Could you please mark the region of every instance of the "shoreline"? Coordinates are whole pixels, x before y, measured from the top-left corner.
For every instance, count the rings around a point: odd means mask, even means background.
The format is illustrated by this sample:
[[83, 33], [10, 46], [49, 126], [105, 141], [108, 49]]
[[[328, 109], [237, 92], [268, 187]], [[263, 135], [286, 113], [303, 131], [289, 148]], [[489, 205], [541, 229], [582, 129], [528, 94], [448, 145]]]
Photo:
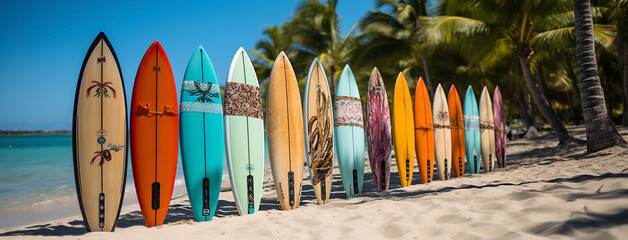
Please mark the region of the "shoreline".
[[67, 130], [52, 131], [38, 130], [33, 130], [29, 131], [25, 130], [0, 130], [0, 136], [28, 136], [49, 135], [71, 135], [73, 131]]
[[[297, 210], [280, 211], [271, 174], [265, 172], [262, 202], [258, 213], [246, 216], [237, 216], [233, 196], [224, 180], [215, 219], [208, 222], [194, 222], [186, 193], [174, 194], [164, 225], [150, 229], [145, 227], [142, 215], [137, 204], [127, 204], [123, 206], [116, 231], [112, 233], [86, 233], [80, 215], [56, 220], [8, 228], [0, 230], [0, 237], [25, 238], [36, 238], [56, 237], [90, 239], [163, 238], [182, 238], [195, 237], [229, 239], [246, 237], [315, 239], [326, 238], [458, 238], [475, 239], [498, 238], [589, 238], [610, 239], [628, 235], [628, 208], [625, 204], [628, 200], [628, 164], [625, 160], [628, 149], [615, 147], [590, 154], [586, 154], [586, 146], [573, 143], [558, 147], [554, 136], [547, 131], [541, 131], [537, 137], [509, 141], [506, 166], [490, 173], [475, 174], [444, 181], [437, 180], [427, 184], [417, 184], [416, 167], [412, 186], [401, 188], [395, 161], [391, 160], [390, 190], [379, 193], [375, 192], [370, 167], [365, 165], [364, 195], [346, 199], [336, 164], [334, 171], [330, 203], [317, 206], [310, 180], [304, 179], [301, 205]], [[569, 127], [576, 138], [584, 139], [584, 127]], [[619, 127], [620, 135], [628, 138], [628, 128]], [[320, 231], [320, 226], [325, 226], [325, 231]]]

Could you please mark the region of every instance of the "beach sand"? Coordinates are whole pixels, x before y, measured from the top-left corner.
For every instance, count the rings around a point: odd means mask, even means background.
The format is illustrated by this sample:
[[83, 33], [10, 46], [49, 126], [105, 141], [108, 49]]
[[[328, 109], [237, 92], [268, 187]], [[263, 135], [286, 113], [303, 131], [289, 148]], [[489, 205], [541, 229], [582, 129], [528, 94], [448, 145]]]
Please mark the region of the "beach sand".
[[[339, 171], [335, 170], [330, 203], [320, 206], [316, 204], [310, 180], [304, 180], [301, 208], [291, 211], [280, 211], [270, 172], [265, 175], [264, 194], [259, 213], [246, 216], [238, 216], [228, 181], [224, 181], [215, 219], [209, 222], [194, 222], [185, 191], [176, 193], [171, 204], [164, 226], [147, 229], [137, 203], [124, 206], [115, 233], [86, 233], [80, 215], [43, 223], [0, 230], [0, 237], [16, 238], [127, 239], [190, 239], [381, 239], [385, 238], [406, 239], [513, 239], [625, 239], [628, 235], [628, 149], [617, 147], [586, 155], [586, 146], [574, 143], [557, 148], [557, 141], [550, 131], [541, 131], [538, 137], [510, 141], [507, 151], [506, 167], [490, 173], [476, 174], [444, 181], [436, 180], [429, 184], [421, 185], [416, 165], [412, 187], [401, 188], [393, 158], [390, 190], [379, 193], [375, 192], [369, 165], [365, 169], [364, 195], [348, 200], [342, 188]], [[576, 138], [584, 139], [584, 127], [569, 128]], [[628, 129], [619, 127], [620, 133], [628, 139]]]

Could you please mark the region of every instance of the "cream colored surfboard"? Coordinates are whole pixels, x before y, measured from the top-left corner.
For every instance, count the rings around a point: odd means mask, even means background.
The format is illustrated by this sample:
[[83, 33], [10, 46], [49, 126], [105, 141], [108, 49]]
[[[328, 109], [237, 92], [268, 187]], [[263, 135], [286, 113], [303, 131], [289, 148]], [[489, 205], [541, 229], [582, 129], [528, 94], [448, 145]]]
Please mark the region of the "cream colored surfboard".
[[434, 135], [435, 157], [436, 164], [439, 176], [441, 180], [448, 180], [451, 175], [452, 156], [451, 135], [450, 122], [448, 104], [444, 91], [441, 85], [439, 84], [436, 90], [433, 102], [433, 113]]
[[493, 171], [496, 163], [495, 148], [495, 142], [494, 123], [491, 99], [491, 97], [486, 87], [484, 87], [482, 91], [479, 104], [480, 124], [481, 146], [481, 150], [483, 167], [485, 172]]

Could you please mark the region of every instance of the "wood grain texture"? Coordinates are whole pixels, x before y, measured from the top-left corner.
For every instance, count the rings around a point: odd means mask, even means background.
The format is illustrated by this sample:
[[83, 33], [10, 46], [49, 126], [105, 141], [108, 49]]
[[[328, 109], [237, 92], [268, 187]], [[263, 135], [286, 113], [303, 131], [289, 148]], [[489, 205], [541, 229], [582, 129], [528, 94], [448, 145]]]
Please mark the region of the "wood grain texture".
[[[295, 74], [293, 69], [285, 53], [281, 52], [276, 59], [273, 66], [267, 92], [267, 116], [266, 127], [268, 134], [269, 154], [272, 172], [278, 199], [283, 210], [297, 209], [299, 205], [302, 186], [304, 144], [303, 119], [300, 94]], [[289, 186], [288, 175], [291, 170], [294, 174], [294, 185], [292, 191], [294, 191], [294, 199], [291, 205], [289, 197]]]
[[[127, 121], [124, 85], [116, 56], [104, 33], [100, 33], [96, 38], [85, 58], [76, 93], [73, 130], [73, 145], [75, 173], [78, 194], [85, 225], [89, 231], [113, 231], [118, 217], [124, 192], [127, 160]], [[102, 192], [104, 196], [104, 220], [103, 225], [100, 224], [99, 211], [99, 197]], [[98, 142], [101, 137], [102, 144]]]
[[[315, 59], [311, 65], [305, 89], [304, 100], [304, 114], [306, 117], [304, 123], [304, 129], [306, 148], [306, 154], [312, 175], [313, 187], [316, 198], [319, 205], [327, 203], [329, 200], [331, 191], [334, 153], [333, 138], [333, 119], [330, 93], [325, 73], [318, 59]], [[324, 195], [321, 186], [325, 184]]]

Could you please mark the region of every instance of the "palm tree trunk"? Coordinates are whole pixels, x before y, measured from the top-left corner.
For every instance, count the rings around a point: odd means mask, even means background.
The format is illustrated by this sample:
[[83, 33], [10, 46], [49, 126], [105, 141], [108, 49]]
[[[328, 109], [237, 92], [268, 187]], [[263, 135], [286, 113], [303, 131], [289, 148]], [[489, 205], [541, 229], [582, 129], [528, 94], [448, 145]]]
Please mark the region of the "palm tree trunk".
[[585, 122], [587, 142], [587, 152], [595, 152], [610, 147], [618, 145], [626, 146], [626, 142], [617, 132], [607, 112], [605, 104], [604, 92], [600, 81], [595, 51], [593, 31], [593, 24], [590, 0], [574, 0], [575, 31], [578, 72], [580, 89], [581, 103]]
[[520, 117], [521, 117], [526, 124], [527, 128], [532, 126], [536, 128], [534, 129], [540, 130], [541, 128], [540, 124], [538, 122], [534, 116], [534, 115], [530, 106], [530, 100], [526, 91], [524, 87], [519, 88], [519, 87], [516, 88], [520, 90], [518, 90], [517, 93], [518, 96], [513, 99], [516, 103], [518, 107]]
[[427, 59], [424, 57], [423, 56], [422, 62], [425, 74], [425, 78], [428, 89], [429, 87], [430, 93], [433, 97], [434, 92], [434, 88], [431, 75], [430, 70]]
[[527, 51], [519, 48], [518, 55], [519, 61], [522, 68], [523, 74], [529, 89], [535, 102], [538, 109], [545, 119], [549, 122], [551, 126], [554, 130], [558, 138], [560, 144], [568, 143], [572, 138], [567, 130], [560, 120], [547, 99], [543, 95], [537, 86], [529, 64], [528, 57], [529, 50]]
[[621, 45], [623, 45], [621, 52], [620, 50], [621, 57], [622, 55], [623, 73], [622, 77], [623, 83], [624, 96], [623, 117], [623, 122], [622, 122], [624, 126], [628, 126], [628, 42], [623, 42], [623, 40]]
[[540, 87], [541, 92], [548, 101], [550, 100], [550, 96], [547, 89], [547, 84], [545, 80], [544, 75], [542, 70], [542, 66], [540, 62], [537, 62], [536, 66], [535, 67], [536, 72], [535, 76], [536, 76], [539, 83], [538, 82], [539, 89]]
[[330, 66], [330, 73], [331, 89], [331, 98], [332, 100], [334, 96], [335, 97], [337, 85], [335, 78], [336, 69], [334, 65]]
[[[432, 80], [431, 72], [429, 66], [426, 55], [422, 53], [420, 53], [420, 54], [422, 58], [422, 63], [425, 75], [425, 81], [430, 94], [433, 96], [434, 92], [434, 86]], [[415, 21], [416, 34], [417, 38], [417, 42], [421, 43], [422, 41], [421, 37], [423, 36], [422, 26], [419, 16]]]

